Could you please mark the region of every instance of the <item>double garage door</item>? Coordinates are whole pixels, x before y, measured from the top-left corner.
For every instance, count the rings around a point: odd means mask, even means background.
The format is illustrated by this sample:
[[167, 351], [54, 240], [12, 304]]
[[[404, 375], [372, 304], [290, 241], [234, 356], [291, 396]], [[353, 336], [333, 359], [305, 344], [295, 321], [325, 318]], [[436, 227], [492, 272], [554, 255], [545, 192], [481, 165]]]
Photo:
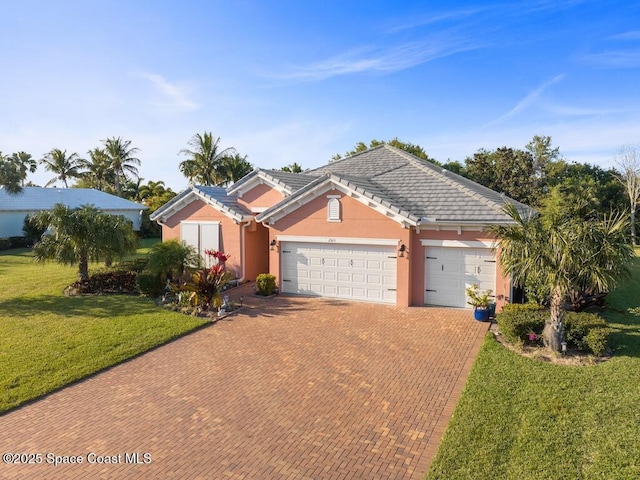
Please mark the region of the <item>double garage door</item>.
[[425, 304], [456, 307], [471, 307], [467, 304], [466, 289], [475, 283], [482, 290], [492, 289], [495, 293], [496, 273], [496, 263], [494, 253], [488, 248], [426, 247], [425, 272]]
[[293, 242], [281, 242], [282, 274], [282, 293], [291, 293], [395, 304], [396, 298], [397, 258], [395, 245], [364, 245]]

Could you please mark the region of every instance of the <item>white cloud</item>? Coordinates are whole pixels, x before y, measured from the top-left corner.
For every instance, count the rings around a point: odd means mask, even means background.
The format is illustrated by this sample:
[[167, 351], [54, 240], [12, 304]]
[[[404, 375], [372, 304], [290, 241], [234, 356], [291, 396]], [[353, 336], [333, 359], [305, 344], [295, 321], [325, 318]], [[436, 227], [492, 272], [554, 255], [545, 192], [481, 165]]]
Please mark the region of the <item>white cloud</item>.
[[502, 123], [506, 120], [529, 108], [534, 105], [544, 91], [552, 85], [561, 81], [566, 75], [561, 74], [548, 81], [543, 83], [523, 98], [510, 110], [501, 116], [486, 124], [485, 127], [488, 127]]
[[635, 68], [640, 67], [640, 50], [615, 50], [617, 51], [612, 51], [590, 54], [583, 57], [583, 61], [594, 66], [614, 68]]
[[154, 86], [161, 97], [161, 101], [152, 101], [151, 103], [162, 107], [186, 111], [191, 111], [199, 109], [200, 105], [188, 99], [184, 87], [180, 87], [167, 81], [165, 78], [160, 75], [146, 72], [142, 72], [137, 75], [151, 82]]
[[444, 57], [483, 47], [482, 45], [471, 42], [463, 38], [448, 34], [442, 34], [419, 41], [401, 44], [387, 48], [362, 48], [305, 66], [295, 67], [288, 71], [273, 75], [274, 77], [287, 80], [316, 81], [343, 75], [368, 72], [389, 73], [409, 68]]
[[607, 40], [640, 40], [640, 30], [635, 30], [633, 31], [629, 31], [614, 35], [607, 38]]

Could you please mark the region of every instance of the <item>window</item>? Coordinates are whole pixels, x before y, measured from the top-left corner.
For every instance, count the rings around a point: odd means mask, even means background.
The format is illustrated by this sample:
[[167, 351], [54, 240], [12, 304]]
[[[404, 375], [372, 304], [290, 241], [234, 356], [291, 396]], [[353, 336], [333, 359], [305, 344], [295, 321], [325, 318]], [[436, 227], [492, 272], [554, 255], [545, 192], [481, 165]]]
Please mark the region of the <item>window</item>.
[[339, 197], [335, 196], [329, 196], [327, 208], [328, 216], [327, 220], [330, 222], [341, 222], [341, 208]]

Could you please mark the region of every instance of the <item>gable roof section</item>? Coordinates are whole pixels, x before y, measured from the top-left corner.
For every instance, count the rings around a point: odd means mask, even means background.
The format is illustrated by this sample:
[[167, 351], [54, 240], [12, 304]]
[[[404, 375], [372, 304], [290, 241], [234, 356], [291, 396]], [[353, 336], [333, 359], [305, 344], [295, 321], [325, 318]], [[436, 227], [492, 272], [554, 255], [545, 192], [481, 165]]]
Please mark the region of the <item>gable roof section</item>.
[[273, 223], [285, 216], [292, 211], [314, 199], [325, 192], [334, 188], [388, 217], [405, 226], [418, 225], [420, 218], [405, 210], [394, 205], [392, 198], [386, 190], [364, 178], [345, 175], [338, 175], [331, 173], [325, 173], [277, 204], [271, 207], [257, 216], [255, 221]]
[[265, 170], [257, 168], [251, 173], [244, 177], [227, 188], [227, 194], [241, 197], [244, 193], [261, 184], [266, 184], [277, 190], [286, 197], [313, 181], [317, 176], [311, 175], [295, 173], [285, 172], [277, 170]]
[[95, 189], [67, 188], [23, 187], [23, 191], [15, 195], [9, 195], [4, 187], [0, 187], [0, 211], [9, 212], [17, 212], [22, 211], [27, 212], [49, 210], [56, 204], [60, 203], [70, 208], [77, 208], [81, 206], [90, 204], [104, 211], [140, 211], [149, 207]]
[[338, 175], [351, 175], [366, 179], [369, 184], [387, 193], [387, 200], [401, 211], [406, 211], [419, 218], [421, 224], [454, 222], [457, 223], [493, 223], [510, 222], [511, 220], [502, 210], [507, 202], [513, 203], [520, 212], [531, 212], [532, 208], [470, 180], [427, 161], [422, 160], [402, 150], [387, 145], [383, 145], [331, 163], [323, 167], [313, 170], [310, 174], [325, 174], [329, 172]]
[[215, 209], [219, 211], [237, 222], [247, 221], [253, 218], [238, 205], [236, 197], [228, 195], [226, 189], [222, 187], [204, 186], [194, 186], [183, 191], [149, 216], [150, 220], [155, 221], [163, 222], [179, 211], [185, 206], [197, 200], [201, 200]]

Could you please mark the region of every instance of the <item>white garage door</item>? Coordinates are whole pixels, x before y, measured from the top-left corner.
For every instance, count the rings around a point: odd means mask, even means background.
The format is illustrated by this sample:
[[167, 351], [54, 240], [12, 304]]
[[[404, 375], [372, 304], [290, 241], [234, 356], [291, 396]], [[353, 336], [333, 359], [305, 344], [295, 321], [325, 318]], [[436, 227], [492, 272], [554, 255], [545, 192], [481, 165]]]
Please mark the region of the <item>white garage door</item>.
[[425, 272], [426, 277], [425, 286], [425, 304], [446, 306], [471, 308], [467, 303], [466, 288], [474, 284], [478, 285], [481, 290], [492, 289], [495, 294], [496, 266], [495, 256], [492, 251], [486, 248], [426, 247]]
[[290, 293], [340, 298], [396, 304], [396, 277], [397, 263], [395, 246], [308, 243], [302, 242], [282, 242], [281, 247], [282, 269], [282, 293]]

